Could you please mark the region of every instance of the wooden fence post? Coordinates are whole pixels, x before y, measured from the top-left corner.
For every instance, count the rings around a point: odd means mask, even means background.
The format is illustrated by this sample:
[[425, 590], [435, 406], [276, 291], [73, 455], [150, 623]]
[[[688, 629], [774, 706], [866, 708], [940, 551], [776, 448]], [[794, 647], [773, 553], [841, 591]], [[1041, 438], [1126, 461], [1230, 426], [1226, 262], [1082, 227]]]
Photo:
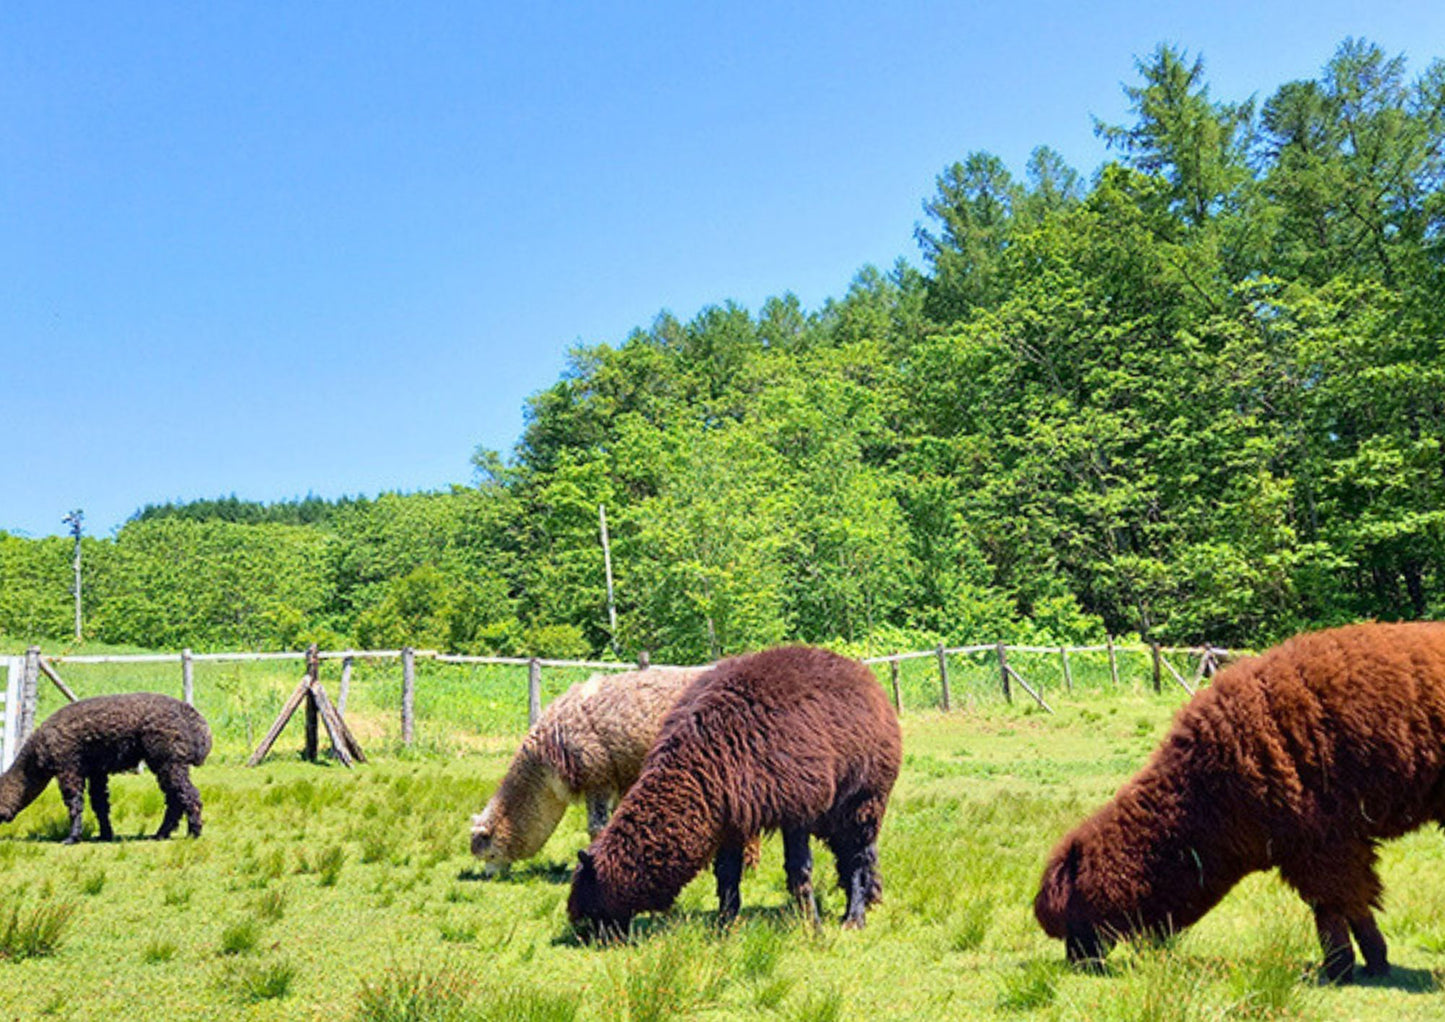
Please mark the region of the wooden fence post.
[[192, 651], [188, 648], [183, 648], [181, 655], [183, 682], [183, 701], [189, 705], [194, 706], [193, 662], [192, 657]]
[[1156, 694], [1162, 692], [1161, 663], [1161, 652], [1158, 642], [1152, 642], [1150, 646], [1152, 657], [1152, 681], [1153, 689]]
[[650, 654], [648, 650], [644, 649], [639, 651], [637, 662], [640, 670], [645, 670], [650, 669]]
[[19, 725], [17, 729], [17, 750], [34, 730], [38, 706], [38, 688], [40, 653], [40, 647], [33, 645], [26, 648], [25, 663], [21, 681], [21, 692]]
[[540, 717], [541, 709], [541, 664], [538, 658], [534, 657], [529, 661], [528, 670], [528, 724], [529, 728], [535, 725]]
[[[302, 757], [309, 762], [316, 762], [319, 746], [319, 728], [318, 709], [315, 698], [309, 694], [304, 703], [305, 744]], [[311, 687], [316, 684], [319, 674], [319, 654], [317, 644], [311, 643], [306, 652], [306, 676]]]
[[1011, 685], [1006, 653], [1006, 644], [1001, 640], [997, 645], [1002, 687], [1003, 693], [1007, 702], [1012, 703]]
[[401, 654], [403, 671], [402, 702], [402, 740], [405, 747], [412, 744], [414, 733], [414, 699], [415, 677], [414, 651], [410, 646], [402, 648]]
[[344, 717], [349, 693], [353, 663], [352, 656], [345, 656], [342, 662], [340, 686], [336, 705], [338, 716]]
[[948, 713], [951, 709], [951, 694], [944, 642], [939, 641], [936, 652], [939, 667], [942, 699], [942, 710]]
[[1060, 652], [1064, 680], [1067, 692], [1072, 692], [1072, 680], [1067, 647], [1061, 645]]
[[900, 682], [899, 678], [900, 672], [899, 661], [895, 659], [889, 661], [891, 682], [896, 712], [902, 712], [902, 706]]
[[1116, 653], [1112, 636], [1106, 636], [1106, 641], [1111, 678], [1111, 682], [1114, 689], [1119, 688], [1119, 678], [1117, 664]]

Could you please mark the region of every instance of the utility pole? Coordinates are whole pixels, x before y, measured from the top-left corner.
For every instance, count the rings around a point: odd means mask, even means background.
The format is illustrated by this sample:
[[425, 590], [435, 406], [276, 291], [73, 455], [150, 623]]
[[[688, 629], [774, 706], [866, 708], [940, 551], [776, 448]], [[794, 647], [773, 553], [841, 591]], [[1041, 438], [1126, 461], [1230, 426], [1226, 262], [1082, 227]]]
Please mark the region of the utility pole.
[[610, 636], [610, 643], [615, 654], [617, 649], [617, 626], [609, 538], [604, 505], [599, 504], [599, 520], [601, 541], [604, 555]]
[[82, 533], [83, 513], [82, 509], [74, 509], [62, 519], [64, 524], [68, 524], [74, 539], [73, 567], [74, 575], [73, 591], [74, 599], [74, 637], [78, 643], [82, 638], [82, 548], [81, 539]]

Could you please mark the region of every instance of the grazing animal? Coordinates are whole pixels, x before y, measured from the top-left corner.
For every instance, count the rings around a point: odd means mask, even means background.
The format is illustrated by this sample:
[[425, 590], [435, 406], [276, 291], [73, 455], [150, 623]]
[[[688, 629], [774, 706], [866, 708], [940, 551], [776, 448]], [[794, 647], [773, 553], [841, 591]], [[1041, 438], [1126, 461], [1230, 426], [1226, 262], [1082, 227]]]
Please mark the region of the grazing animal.
[[746, 841], [766, 830], [782, 830], [788, 887], [800, 909], [816, 923], [809, 836], [817, 835], [828, 844], [837, 861], [840, 887], [848, 894], [844, 926], [862, 927], [867, 906], [881, 899], [876, 842], [900, 761], [900, 735], [896, 718], [872, 672], [861, 663], [821, 649], [793, 645], [725, 660], [690, 684], [669, 713], [638, 778], [599, 837], [579, 855], [568, 904], [569, 918], [584, 937], [625, 935], [636, 913], [668, 909], [683, 886], [712, 860], [716, 875], [720, 923], [736, 917]]
[[1150, 762], [1106, 805], [1062, 838], [1050, 857], [1035, 904], [1036, 918], [1050, 936], [1064, 940], [1070, 961], [1098, 965], [1113, 940], [1135, 934], [1155, 936], [1189, 926], [1203, 916], [1245, 875], [1275, 866], [1313, 911], [1327, 978], [1338, 983], [1351, 977], [1355, 961], [1351, 934], [1364, 956], [1366, 975], [1389, 972], [1385, 942], [1372, 914], [1380, 905], [1382, 886], [1375, 869], [1377, 843], [1433, 822], [1445, 824], [1445, 623], [1359, 625], [1301, 635], [1255, 658], [1232, 664], [1182, 709]]
[[471, 850], [492, 873], [538, 853], [557, 826], [569, 803], [583, 797], [587, 803], [589, 832], [594, 838], [607, 822], [611, 805], [634, 784], [665, 716], [685, 687], [706, 668], [654, 668], [611, 675], [599, 675], [573, 686], [549, 704], [518, 750], [500, 786], [482, 812], [472, 817]]
[[0, 823], [7, 823], [40, 795], [54, 777], [70, 816], [70, 832], [64, 843], [75, 844], [81, 836], [84, 793], [88, 782], [92, 808], [97, 818], [99, 840], [113, 840], [109, 810], [108, 775], [132, 769], [143, 761], [154, 775], [165, 797], [166, 809], [156, 839], [169, 838], [184, 813], [191, 836], [201, 835], [201, 797], [189, 778], [189, 767], [204, 763], [213, 741], [205, 720], [193, 707], [173, 698], [152, 692], [86, 698], [59, 708], [24, 743], [11, 767], [0, 775]]

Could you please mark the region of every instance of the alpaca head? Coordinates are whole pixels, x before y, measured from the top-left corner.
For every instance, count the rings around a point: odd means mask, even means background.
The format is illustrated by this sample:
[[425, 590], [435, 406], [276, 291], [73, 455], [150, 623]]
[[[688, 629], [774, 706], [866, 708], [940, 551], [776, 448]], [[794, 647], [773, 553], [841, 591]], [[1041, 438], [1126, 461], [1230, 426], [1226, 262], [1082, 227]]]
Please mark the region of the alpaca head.
[[624, 939], [630, 930], [632, 914], [612, 906], [598, 874], [594, 856], [590, 848], [578, 852], [579, 863], [574, 873], [568, 901], [568, 914], [570, 922], [581, 940], [589, 943], [593, 941], [609, 942]]
[[1101, 963], [1117, 933], [1110, 927], [1102, 925], [1102, 916], [1085, 883], [1081, 882], [1081, 865], [1085, 854], [1083, 841], [1071, 835], [1054, 853], [1045, 869], [1034, 907], [1036, 919], [1048, 936], [1065, 941], [1067, 958], [1073, 965], [1096, 966]]
[[0, 823], [9, 823], [22, 810], [40, 796], [52, 776], [36, 766], [28, 749], [22, 748], [20, 755], [12, 766], [0, 776]]
[[512, 862], [531, 857], [538, 852], [559, 823], [570, 800], [570, 795], [554, 770], [542, 761], [524, 754], [517, 757], [498, 790], [481, 813], [473, 816], [471, 824], [471, 851], [483, 863], [485, 872], [492, 874], [505, 870]]
[[1206, 838], [1195, 834], [1192, 841], [1163, 828], [1132, 835], [1135, 840], [1123, 841], [1120, 829], [1111, 828], [1113, 805], [1068, 835], [1054, 852], [1044, 872], [1034, 908], [1037, 920], [1048, 935], [1065, 941], [1068, 960], [1074, 964], [1096, 969], [1115, 942], [1126, 939], [1161, 940], [1194, 923], [1216, 903], [1245, 872], [1219, 855]]

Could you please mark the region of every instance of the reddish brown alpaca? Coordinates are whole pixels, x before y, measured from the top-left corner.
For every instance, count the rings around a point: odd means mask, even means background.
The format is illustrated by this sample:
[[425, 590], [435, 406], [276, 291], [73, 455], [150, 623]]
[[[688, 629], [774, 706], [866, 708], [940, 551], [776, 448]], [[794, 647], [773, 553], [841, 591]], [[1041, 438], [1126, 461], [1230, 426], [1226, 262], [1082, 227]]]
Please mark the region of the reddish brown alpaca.
[[712, 860], [716, 871], [720, 922], [732, 920], [739, 908], [738, 888], [746, 840], [764, 831], [782, 830], [789, 890], [803, 911], [816, 921], [808, 837], [816, 834], [828, 844], [837, 861], [840, 885], [847, 893], [846, 926], [863, 926], [866, 907], [882, 897], [875, 843], [901, 759], [897, 720], [871, 671], [857, 661], [810, 647], [785, 647], [723, 661], [691, 684], [669, 713], [639, 777], [600, 836], [579, 858], [568, 906], [570, 919], [584, 934], [625, 935], [636, 913], [668, 909], [683, 886]]
[[1445, 623], [1359, 625], [1299, 636], [1260, 656], [1231, 666], [1181, 710], [1151, 762], [1105, 806], [1063, 838], [1050, 858], [1035, 905], [1036, 916], [1048, 935], [1065, 940], [1070, 961], [1097, 964], [1115, 938], [1180, 930], [1201, 918], [1246, 874], [1274, 866], [1313, 910], [1328, 979], [1348, 980], [1354, 964], [1352, 933], [1371, 976], [1388, 973], [1386, 945], [1373, 916], [1383, 888], [1375, 870], [1376, 844], [1429, 823], [1445, 823]]

